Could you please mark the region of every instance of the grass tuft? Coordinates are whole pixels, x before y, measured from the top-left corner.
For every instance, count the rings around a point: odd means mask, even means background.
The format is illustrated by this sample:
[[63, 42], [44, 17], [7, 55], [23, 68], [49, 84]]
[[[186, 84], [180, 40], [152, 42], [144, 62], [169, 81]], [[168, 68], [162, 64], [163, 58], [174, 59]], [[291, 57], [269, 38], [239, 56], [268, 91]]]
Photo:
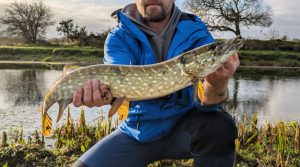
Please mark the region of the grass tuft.
[[[119, 123], [118, 120], [107, 119], [101, 115], [96, 119], [96, 125], [93, 126], [86, 123], [83, 109], [81, 110], [80, 119], [76, 122], [70, 117], [70, 108], [68, 108], [68, 113], [67, 120], [63, 126], [55, 130], [54, 141], [54, 145], [52, 149], [46, 148], [44, 140], [37, 131], [25, 141], [22, 129], [11, 129], [7, 135], [1, 135], [2, 143], [0, 147], [0, 166], [70, 166], [85, 152], [98, 141], [109, 134], [116, 129]], [[300, 140], [299, 133], [300, 127], [299, 123], [294, 121], [290, 122], [278, 122], [274, 125], [267, 123], [263, 126], [259, 127], [257, 125], [258, 120], [256, 114], [251, 118], [244, 116], [243, 122], [237, 123], [239, 135], [235, 142], [236, 144], [236, 159], [235, 166], [299, 166], [300, 162], [299, 144]], [[183, 167], [192, 165], [193, 161], [191, 158], [187, 160], [163, 160], [152, 163], [147, 167], [154, 167], [167, 166], [174, 167], [178, 166]]]

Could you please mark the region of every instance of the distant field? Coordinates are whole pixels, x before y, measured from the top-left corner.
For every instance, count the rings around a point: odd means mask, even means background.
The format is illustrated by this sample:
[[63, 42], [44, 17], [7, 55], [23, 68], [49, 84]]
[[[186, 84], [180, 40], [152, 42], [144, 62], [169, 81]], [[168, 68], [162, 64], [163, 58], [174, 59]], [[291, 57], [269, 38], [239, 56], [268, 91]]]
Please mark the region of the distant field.
[[296, 67], [300, 67], [300, 52], [283, 51], [279, 51], [259, 50], [241, 50], [239, 53], [240, 57], [241, 65], [252, 66], [281, 66]]
[[33, 61], [56, 62], [63, 62], [67, 61], [76, 62], [87, 62], [85, 63], [94, 62], [98, 62], [102, 61], [103, 53], [103, 49], [98, 48], [84, 47], [55, 47], [33, 46], [26, 46], [22, 47], [18, 46], [0, 46], [0, 60], [12, 60]]
[[[0, 46], [0, 61], [8, 60], [17, 61], [15, 60], [24, 61], [31, 61], [54, 62], [77, 62], [83, 64], [91, 64], [102, 63], [103, 53], [103, 49], [98, 48], [86, 47], [78, 47], [62, 46], [57, 47], [31, 46]], [[300, 52], [296, 51], [268, 50], [240, 50], [239, 54], [241, 62], [241, 65], [248, 66], [281, 66], [296, 67], [300, 67]]]

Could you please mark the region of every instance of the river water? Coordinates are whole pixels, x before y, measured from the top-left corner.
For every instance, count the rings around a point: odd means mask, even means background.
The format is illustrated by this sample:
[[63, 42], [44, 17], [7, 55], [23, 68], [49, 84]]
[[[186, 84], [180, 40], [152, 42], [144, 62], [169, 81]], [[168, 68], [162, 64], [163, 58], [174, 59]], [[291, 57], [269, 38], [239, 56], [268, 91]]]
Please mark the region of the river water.
[[[225, 105], [226, 109], [238, 119], [239, 121], [244, 114], [251, 115], [256, 112], [260, 122], [290, 121], [295, 120], [300, 122], [300, 77], [299, 72], [289, 71], [282, 73], [282, 69], [277, 69], [270, 71], [265, 71], [248, 69], [244, 69], [239, 72], [230, 80], [229, 87], [230, 95], [228, 101]], [[47, 89], [61, 76], [62, 72], [58, 70], [24, 69], [0, 69], [0, 131], [15, 127], [23, 127], [25, 133], [30, 133], [37, 129], [40, 130], [41, 124], [41, 115], [39, 111], [39, 106]], [[91, 122], [101, 114], [106, 112], [109, 106], [105, 106], [101, 108], [85, 108], [86, 122]], [[80, 108], [71, 107], [71, 113], [73, 120], [78, 120]], [[55, 120], [57, 116], [58, 106], [56, 103], [49, 111], [51, 117]], [[60, 124], [55, 125], [60, 127]]]

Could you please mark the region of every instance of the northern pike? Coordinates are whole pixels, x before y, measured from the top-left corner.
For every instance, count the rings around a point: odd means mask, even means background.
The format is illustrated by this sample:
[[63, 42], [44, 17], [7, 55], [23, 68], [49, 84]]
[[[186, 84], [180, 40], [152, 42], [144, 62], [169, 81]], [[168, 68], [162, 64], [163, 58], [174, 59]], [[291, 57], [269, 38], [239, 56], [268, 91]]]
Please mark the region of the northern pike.
[[51, 119], [47, 113], [48, 109], [55, 103], [58, 102], [59, 108], [57, 122], [60, 120], [66, 107], [72, 102], [73, 94], [77, 88], [83, 86], [86, 80], [94, 78], [100, 80], [101, 83], [108, 85], [113, 96], [118, 99], [113, 103], [108, 116], [112, 116], [125, 101], [132, 101], [152, 99], [165, 96], [192, 85], [194, 85], [194, 95], [197, 89], [198, 80], [202, 79], [214, 72], [244, 45], [244, 40], [239, 39], [235, 38], [213, 43], [202, 46], [181, 54], [169, 60], [160, 63], [148, 65], [115, 65], [101, 64], [88, 66], [77, 69], [65, 74], [49, 88], [45, 95], [43, 103], [41, 107], [42, 119], [42, 132], [45, 137], [52, 135], [52, 124]]

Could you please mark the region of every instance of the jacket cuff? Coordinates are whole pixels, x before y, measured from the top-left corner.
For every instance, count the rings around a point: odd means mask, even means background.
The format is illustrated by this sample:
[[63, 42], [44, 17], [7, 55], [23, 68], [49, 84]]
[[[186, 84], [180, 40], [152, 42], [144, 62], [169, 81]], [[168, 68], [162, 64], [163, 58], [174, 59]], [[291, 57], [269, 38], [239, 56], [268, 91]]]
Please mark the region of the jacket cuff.
[[215, 112], [222, 111], [221, 103], [217, 104], [206, 105], [202, 105], [199, 99], [200, 98], [195, 98], [193, 102], [193, 106], [199, 111], [204, 112]]

